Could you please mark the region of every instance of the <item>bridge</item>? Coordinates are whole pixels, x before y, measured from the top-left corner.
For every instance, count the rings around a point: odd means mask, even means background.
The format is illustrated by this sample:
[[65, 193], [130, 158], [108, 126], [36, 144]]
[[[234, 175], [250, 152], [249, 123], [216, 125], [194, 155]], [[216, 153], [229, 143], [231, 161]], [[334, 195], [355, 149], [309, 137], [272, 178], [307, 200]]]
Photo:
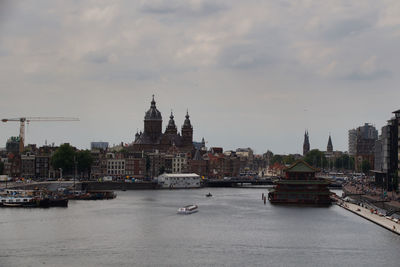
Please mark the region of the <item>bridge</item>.
[[229, 179], [208, 179], [203, 182], [204, 186], [207, 187], [241, 187], [250, 185], [254, 186], [261, 185], [273, 185], [273, 182], [271, 178], [261, 179], [248, 179], [233, 178]]

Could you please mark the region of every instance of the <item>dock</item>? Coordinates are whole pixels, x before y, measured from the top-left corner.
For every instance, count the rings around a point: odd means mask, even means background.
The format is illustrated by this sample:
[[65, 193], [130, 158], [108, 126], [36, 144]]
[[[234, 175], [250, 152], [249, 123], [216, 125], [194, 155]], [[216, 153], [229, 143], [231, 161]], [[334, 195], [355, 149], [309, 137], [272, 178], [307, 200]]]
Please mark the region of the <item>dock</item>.
[[393, 221], [385, 216], [384, 215], [382, 216], [378, 214], [374, 213], [372, 213], [370, 209], [351, 203], [338, 200], [337, 205], [345, 209], [378, 225], [390, 231], [399, 235], [400, 235], [400, 223]]

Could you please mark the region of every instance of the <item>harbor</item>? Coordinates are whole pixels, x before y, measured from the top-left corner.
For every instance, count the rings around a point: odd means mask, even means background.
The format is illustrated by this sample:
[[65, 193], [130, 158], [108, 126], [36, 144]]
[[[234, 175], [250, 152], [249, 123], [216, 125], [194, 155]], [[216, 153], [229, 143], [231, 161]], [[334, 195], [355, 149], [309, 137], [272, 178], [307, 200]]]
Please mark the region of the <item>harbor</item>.
[[[119, 192], [117, 198], [110, 201], [70, 201], [68, 209], [2, 209], [0, 213], [1, 239], [7, 245], [0, 252], [1, 266], [132, 266], [233, 266], [369, 266], [374, 265], [392, 267], [398, 266], [398, 247], [400, 236], [378, 226], [336, 205], [328, 207], [300, 207], [272, 205], [268, 202], [264, 205], [259, 198], [266, 189], [234, 188], [202, 188], [194, 190], [142, 190]], [[197, 204], [198, 212], [186, 216], [177, 214], [177, 209], [190, 204]], [[213, 197], [205, 197], [210, 192]], [[20, 235], [24, 237], [21, 243]]]

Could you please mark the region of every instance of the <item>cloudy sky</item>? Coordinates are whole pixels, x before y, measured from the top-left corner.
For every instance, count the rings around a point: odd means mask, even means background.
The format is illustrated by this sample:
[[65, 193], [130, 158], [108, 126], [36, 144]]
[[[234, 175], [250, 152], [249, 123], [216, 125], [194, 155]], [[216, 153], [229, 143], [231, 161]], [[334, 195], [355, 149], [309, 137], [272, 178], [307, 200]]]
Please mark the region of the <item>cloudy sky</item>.
[[[337, 0], [314, 1], [308, 0], [288, 1], [224, 0], [66, 1], [0, 1], [0, 112], [2, 119], [24, 116], [51, 116], [80, 117], [80, 122], [32, 122], [26, 129], [26, 142], [39, 144], [68, 142], [81, 148], [89, 147], [91, 141], [107, 141], [111, 144], [132, 142], [136, 131], [142, 130], [144, 113], [150, 107], [151, 95], [155, 94], [158, 109], [162, 112], [165, 128], [169, 113], [173, 110], [178, 128], [183, 124], [185, 112], [189, 110], [196, 140], [205, 137], [208, 146], [223, 146], [225, 150], [240, 147], [252, 147], [259, 154], [269, 149], [276, 153], [301, 153], [304, 131], [308, 128], [312, 148], [325, 149], [330, 132], [335, 150], [347, 150], [347, 131], [366, 122], [374, 124], [380, 129], [391, 116], [392, 111], [400, 109], [400, 0], [368, 0], [359, 1]], [[18, 135], [19, 125], [12, 122], [0, 125], [0, 147], [4, 147], [8, 137]]]

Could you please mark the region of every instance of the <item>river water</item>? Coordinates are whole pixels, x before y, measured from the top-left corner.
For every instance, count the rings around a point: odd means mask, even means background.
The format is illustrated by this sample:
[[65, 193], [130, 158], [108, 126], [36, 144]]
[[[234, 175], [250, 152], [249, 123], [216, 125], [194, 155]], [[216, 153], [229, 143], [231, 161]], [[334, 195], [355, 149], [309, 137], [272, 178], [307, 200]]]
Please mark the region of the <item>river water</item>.
[[[261, 200], [261, 194], [269, 191], [264, 189], [206, 188], [193, 190], [152, 190], [118, 192], [117, 199], [100, 201], [70, 201], [68, 208], [33, 209], [0, 209], [0, 266], [400, 266], [400, 236], [384, 229], [335, 205], [328, 208], [296, 207], [273, 206]], [[190, 215], [176, 215], [177, 208], [188, 204], [197, 204], [200, 212]], [[214, 195], [209, 198], [204, 197], [209, 191]]]

